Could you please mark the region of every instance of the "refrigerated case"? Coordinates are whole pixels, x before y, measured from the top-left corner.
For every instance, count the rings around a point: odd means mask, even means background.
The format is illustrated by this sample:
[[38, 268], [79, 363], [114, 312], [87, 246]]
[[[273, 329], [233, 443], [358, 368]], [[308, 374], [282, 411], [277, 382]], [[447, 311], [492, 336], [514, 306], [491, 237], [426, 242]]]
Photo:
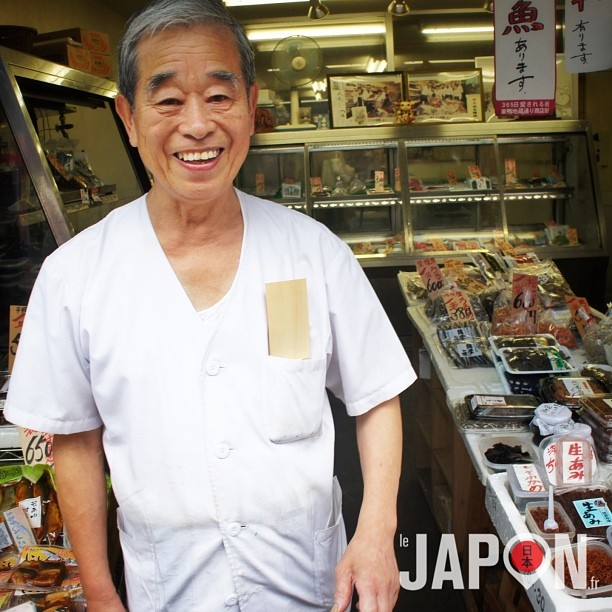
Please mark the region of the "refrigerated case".
[[27, 304], [32, 286], [42, 262], [47, 255], [73, 235], [99, 220], [112, 210], [143, 194], [150, 186], [149, 178], [136, 151], [130, 147], [120, 121], [114, 110], [115, 84], [110, 81], [13, 50], [0, 47], [0, 370], [7, 370], [9, 345], [14, 339], [9, 337], [9, 306]]
[[[326, 224], [351, 246], [365, 268], [408, 268], [423, 256], [460, 257], [489, 248], [513, 249], [517, 252], [534, 252], [541, 258], [554, 259], [562, 270], [575, 281], [577, 290], [600, 305], [603, 301], [604, 288], [585, 281], [585, 269], [592, 277], [605, 279], [608, 258], [605, 249], [605, 231], [589, 123], [581, 121], [553, 120], [549, 121], [516, 121], [474, 124], [417, 125], [263, 133], [254, 135], [248, 160], [237, 180], [237, 187], [256, 194], [254, 173], [265, 187], [259, 194], [287, 205], [295, 206]], [[291, 183], [300, 195], [294, 202], [281, 197], [285, 183]]]

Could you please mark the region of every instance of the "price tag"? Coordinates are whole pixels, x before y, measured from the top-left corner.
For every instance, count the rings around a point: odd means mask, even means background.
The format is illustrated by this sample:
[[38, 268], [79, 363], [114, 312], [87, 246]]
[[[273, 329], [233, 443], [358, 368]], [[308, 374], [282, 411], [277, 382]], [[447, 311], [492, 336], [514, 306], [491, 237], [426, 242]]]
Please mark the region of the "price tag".
[[591, 310], [587, 300], [583, 297], [571, 296], [566, 296], [566, 300], [580, 336], [583, 339], [588, 329], [597, 325], [597, 321], [591, 313]]
[[376, 170], [374, 173], [374, 191], [379, 192], [385, 191], [385, 170]]
[[51, 434], [38, 432], [34, 430], [20, 427], [18, 429], [25, 465], [35, 465], [40, 464], [53, 465], [53, 456], [52, 447], [53, 437]]
[[504, 160], [505, 177], [505, 181], [507, 185], [511, 185], [516, 184], [517, 180], [516, 159], [508, 158]]
[[514, 311], [525, 311], [528, 315], [528, 332], [535, 333], [537, 330], [537, 312], [538, 298], [537, 293], [538, 281], [538, 277], [534, 275], [518, 274], [514, 274], [512, 284], [512, 297], [511, 306]]
[[8, 371], [11, 372], [14, 360], [17, 350], [25, 316], [26, 310], [26, 306], [15, 305], [11, 305], [9, 311], [9, 335], [8, 358]]
[[400, 169], [401, 168], [397, 167], [394, 170], [394, 188], [396, 192], [400, 192], [401, 190], [401, 176]]
[[443, 293], [443, 298], [450, 320], [454, 322], [477, 321], [469, 299], [467, 295], [464, 291], [459, 290], [457, 291], [451, 291]]
[[[543, 453], [543, 464], [549, 480], [555, 486], [590, 483], [597, 469], [597, 462], [592, 445], [585, 440], [562, 440], [560, 453], [558, 441], [554, 441], [547, 445]], [[588, 466], [586, 471], [584, 465]], [[589, 474], [585, 473], [590, 470]]]
[[433, 297], [439, 293], [445, 286], [446, 282], [438, 265], [434, 257], [426, 258], [425, 259], [417, 260], [416, 265], [417, 269], [427, 291], [429, 296]]

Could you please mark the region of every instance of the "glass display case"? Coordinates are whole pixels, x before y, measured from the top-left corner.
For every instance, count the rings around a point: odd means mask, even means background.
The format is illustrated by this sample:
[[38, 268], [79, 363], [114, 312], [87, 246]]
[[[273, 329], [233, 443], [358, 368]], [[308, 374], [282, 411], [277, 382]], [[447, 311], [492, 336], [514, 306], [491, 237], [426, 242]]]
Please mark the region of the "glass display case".
[[0, 47], [0, 370], [7, 370], [10, 350], [14, 350], [17, 338], [9, 338], [10, 318], [10, 307], [27, 305], [32, 286], [44, 258], [74, 234], [102, 218], [113, 209], [141, 195], [150, 187], [148, 176], [136, 152], [129, 146], [120, 121], [114, 110], [115, 84], [109, 81], [10, 49]]
[[[366, 266], [412, 265], [423, 254], [458, 254], [502, 245], [520, 251], [535, 251], [540, 257], [567, 259], [605, 256], [605, 235], [590, 131], [587, 122], [556, 120], [468, 124], [413, 125], [255, 134], [246, 167], [260, 167], [267, 192], [279, 195], [286, 180], [294, 181], [303, 168], [304, 175], [299, 203], [302, 210], [320, 220], [350, 244]], [[253, 181], [240, 174], [237, 187], [252, 191]]]

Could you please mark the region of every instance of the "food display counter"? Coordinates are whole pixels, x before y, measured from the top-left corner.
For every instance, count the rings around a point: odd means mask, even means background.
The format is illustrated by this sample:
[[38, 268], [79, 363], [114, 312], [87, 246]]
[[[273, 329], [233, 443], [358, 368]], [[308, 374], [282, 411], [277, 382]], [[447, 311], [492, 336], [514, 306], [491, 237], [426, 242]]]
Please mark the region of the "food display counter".
[[[521, 441], [523, 448], [531, 448], [537, 454], [537, 447], [533, 445], [533, 435], [524, 424], [515, 426], [508, 424], [503, 426], [467, 424], [459, 407], [468, 394], [502, 394], [506, 392], [495, 367], [486, 367], [463, 369], [452, 367], [438, 340], [435, 326], [425, 312], [424, 303], [417, 303], [408, 296], [400, 277], [400, 283], [407, 307], [407, 315], [415, 330], [414, 339], [419, 356], [417, 366], [420, 382], [426, 385], [428, 393], [420, 393], [415, 407], [417, 432], [415, 439], [419, 481], [441, 531], [455, 534], [459, 554], [465, 553], [467, 536], [471, 533], [496, 532], [501, 542], [500, 549], [516, 536], [529, 533], [524, 516], [517, 507], [510, 494], [506, 472], [490, 468], [482, 450], [497, 437]], [[554, 571], [550, 567], [523, 593], [535, 610], [543, 612], [612, 610], [612, 597], [576, 598], [556, 585]], [[599, 463], [598, 481], [607, 479], [611, 471], [606, 465]], [[582, 350], [577, 350], [573, 356], [577, 365], [587, 360]]]

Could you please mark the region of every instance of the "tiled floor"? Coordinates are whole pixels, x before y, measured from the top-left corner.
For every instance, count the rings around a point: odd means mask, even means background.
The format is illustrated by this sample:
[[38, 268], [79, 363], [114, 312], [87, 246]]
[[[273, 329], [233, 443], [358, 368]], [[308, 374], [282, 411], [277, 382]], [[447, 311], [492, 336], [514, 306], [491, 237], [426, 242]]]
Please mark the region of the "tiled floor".
[[[430, 612], [464, 612], [466, 608], [461, 591], [454, 591], [444, 582], [445, 588], [438, 590], [431, 590], [431, 583], [437, 555], [440, 534], [425, 498], [416, 479], [414, 464], [414, 446], [412, 442], [415, 431], [410, 409], [412, 392], [409, 388], [402, 396], [404, 423], [404, 457], [398, 504], [398, 536], [396, 540], [396, 552], [400, 571], [408, 571], [412, 581], [417, 577], [416, 571], [415, 534], [427, 534], [427, 582], [424, 589], [412, 591], [402, 589], [395, 610], [401, 612], [426, 610]], [[343, 509], [348, 535], [354, 531], [361, 498], [362, 484], [355, 438], [354, 420], [346, 416], [343, 406], [334, 401], [333, 405], [336, 424], [336, 472], [342, 486], [344, 495]], [[399, 534], [408, 538], [410, 543], [408, 547], [400, 547], [399, 542]]]

